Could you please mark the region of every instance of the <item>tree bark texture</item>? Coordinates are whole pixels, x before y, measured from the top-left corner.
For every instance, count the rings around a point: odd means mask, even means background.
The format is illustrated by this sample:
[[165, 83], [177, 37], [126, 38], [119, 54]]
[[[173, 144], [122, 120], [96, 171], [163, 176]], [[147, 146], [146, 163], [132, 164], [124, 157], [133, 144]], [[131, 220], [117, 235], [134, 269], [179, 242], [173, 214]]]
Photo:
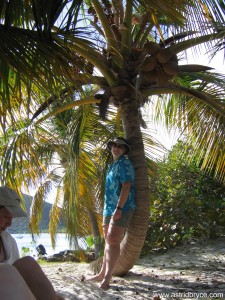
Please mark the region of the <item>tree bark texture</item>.
[[135, 194], [137, 207], [135, 211], [130, 224], [125, 234], [125, 236], [121, 244], [121, 249], [120, 256], [113, 275], [124, 275], [130, 270], [138, 259], [145, 240], [149, 222], [150, 200], [150, 193], [147, 166], [140, 124], [139, 113], [137, 103], [133, 99], [128, 99], [121, 107], [121, 113], [124, 131], [127, 139], [131, 146], [132, 150], [129, 157], [133, 163], [135, 171]]

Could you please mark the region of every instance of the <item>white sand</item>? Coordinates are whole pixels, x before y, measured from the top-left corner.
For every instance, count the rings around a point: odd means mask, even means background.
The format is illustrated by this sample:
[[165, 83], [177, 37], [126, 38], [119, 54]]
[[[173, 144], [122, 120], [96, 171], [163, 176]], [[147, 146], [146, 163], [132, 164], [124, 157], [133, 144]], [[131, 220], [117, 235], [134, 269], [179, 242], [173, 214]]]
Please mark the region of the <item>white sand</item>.
[[[85, 300], [102, 299], [112, 299], [116, 300], [125, 299], [152, 299], [156, 300], [173, 298], [180, 299], [197, 299], [198, 297], [202, 299], [220, 299], [223, 293], [223, 298], [225, 298], [225, 237], [219, 239], [206, 242], [178, 247], [163, 254], [157, 254], [151, 255], [139, 260], [128, 274], [122, 278], [114, 277], [110, 289], [107, 291], [100, 290], [97, 283], [85, 281], [81, 281], [82, 276], [93, 275], [89, 268], [89, 264], [83, 263], [49, 263], [42, 266], [45, 272], [52, 282], [55, 288], [60, 295], [64, 296], [65, 300], [81, 299]], [[168, 293], [169, 295], [162, 294], [160, 293]]]

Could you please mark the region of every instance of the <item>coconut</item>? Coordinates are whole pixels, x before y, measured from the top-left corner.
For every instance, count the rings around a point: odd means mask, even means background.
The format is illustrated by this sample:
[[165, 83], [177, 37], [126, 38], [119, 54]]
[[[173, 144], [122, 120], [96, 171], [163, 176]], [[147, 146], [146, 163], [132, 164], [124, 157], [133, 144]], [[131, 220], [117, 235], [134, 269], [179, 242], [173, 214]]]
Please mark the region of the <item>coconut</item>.
[[178, 63], [178, 58], [176, 54], [174, 53], [173, 53], [170, 59], [172, 61], [174, 61]]
[[174, 61], [169, 60], [171, 61], [166, 62], [168, 63], [162, 65], [163, 69], [167, 74], [175, 76], [176, 75], [180, 72], [179, 71], [178, 63]]
[[157, 53], [157, 57], [156, 55], [158, 61], [163, 64], [167, 63], [171, 58], [173, 56], [173, 52], [169, 49], [163, 49], [161, 50]]
[[112, 95], [118, 97], [129, 96], [129, 91], [127, 87], [128, 86], [124, 86], [122, 85], [120, 86], [116, 86], [111, 88], [111, 91]]
[[171, 79], [171, 75], [168, 74], [161, 70], [157, 73], [156, 82], [157, 80], [157, 85], [159, 86], [163, 86], [168, 85], [168, 81]]
[[134, 59], [138, 59], [142, 53], [142, 49], [140, 48], [133, 48], [135, 47], [131, 48], [131, 53]]
[[143, 72], [147, 72], [151, 71], [155, 69], [157, 64], [157, 60], [156, 57], [152, 56], [147, 56], [144, 60], [137, 68], [137, 70]]
[[156, 81], [157, 73], [154, 69], [153, 71], [149, 72], [142, 73], [142, 77], [141, 84], [143, 86], [155, 85], [157, 83]]
[[146, 54], [144, 55], [149, 54], [155, 56], [161, 49], [160, 45], [154, 42], [150, 41], [149, 43], [149, 41], [145, 43], [143, 49], [143, 54]]

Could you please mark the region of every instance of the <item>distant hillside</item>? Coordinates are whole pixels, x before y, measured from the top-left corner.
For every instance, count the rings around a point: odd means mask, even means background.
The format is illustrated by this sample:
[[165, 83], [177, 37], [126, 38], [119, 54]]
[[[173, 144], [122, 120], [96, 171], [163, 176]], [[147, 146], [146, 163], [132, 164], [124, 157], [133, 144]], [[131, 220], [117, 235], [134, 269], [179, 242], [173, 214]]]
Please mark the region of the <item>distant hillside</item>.
[[[9, 232], [14, 234], [17, 233], [29, 233], [29, 215], [32, 199], [32, 197], [28, 195], [24, 195], [28, 217], [18, 218], [13, 219], [13, 221], [12, 225], [8, 230]], [[43, 210], [42, 219], [39, 226], [40, 230], [40, 232], [48, 232], [49, 218], [49, 214], [52, 206], [53, 205], [47, 202], [44, 202], [43, 206]], [[62, 230], [63, 232], [64, 225], [63, 227], [62, 221], [59, 227], [61, 232]]]

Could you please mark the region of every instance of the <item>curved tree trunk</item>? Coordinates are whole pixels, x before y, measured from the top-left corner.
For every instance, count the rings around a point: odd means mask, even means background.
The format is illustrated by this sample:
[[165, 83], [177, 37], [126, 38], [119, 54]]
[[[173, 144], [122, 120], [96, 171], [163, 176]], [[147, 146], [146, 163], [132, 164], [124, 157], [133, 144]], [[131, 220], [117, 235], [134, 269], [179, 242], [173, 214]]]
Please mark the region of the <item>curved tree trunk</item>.
[[119, 259], [114, 272], [114, 275], [123, 275], [131, 269], [139, 257], [144, 243], [148, 227], [150, 204], [150, 193], [147, 169], [147, 164], [146, 162], [142, 134], [140, 128], [140, 121], [138, 107], [134, 99], [127, 99], [128, 101], [123, 104], [121, 108], [122, 121], [125, 135], [132, 148], [132, 151], [130, 157], [134, 165], [135, 171], [135, 184], [136, 202], [137, 206], [130, 224], [121, 245], [121, 251]]

